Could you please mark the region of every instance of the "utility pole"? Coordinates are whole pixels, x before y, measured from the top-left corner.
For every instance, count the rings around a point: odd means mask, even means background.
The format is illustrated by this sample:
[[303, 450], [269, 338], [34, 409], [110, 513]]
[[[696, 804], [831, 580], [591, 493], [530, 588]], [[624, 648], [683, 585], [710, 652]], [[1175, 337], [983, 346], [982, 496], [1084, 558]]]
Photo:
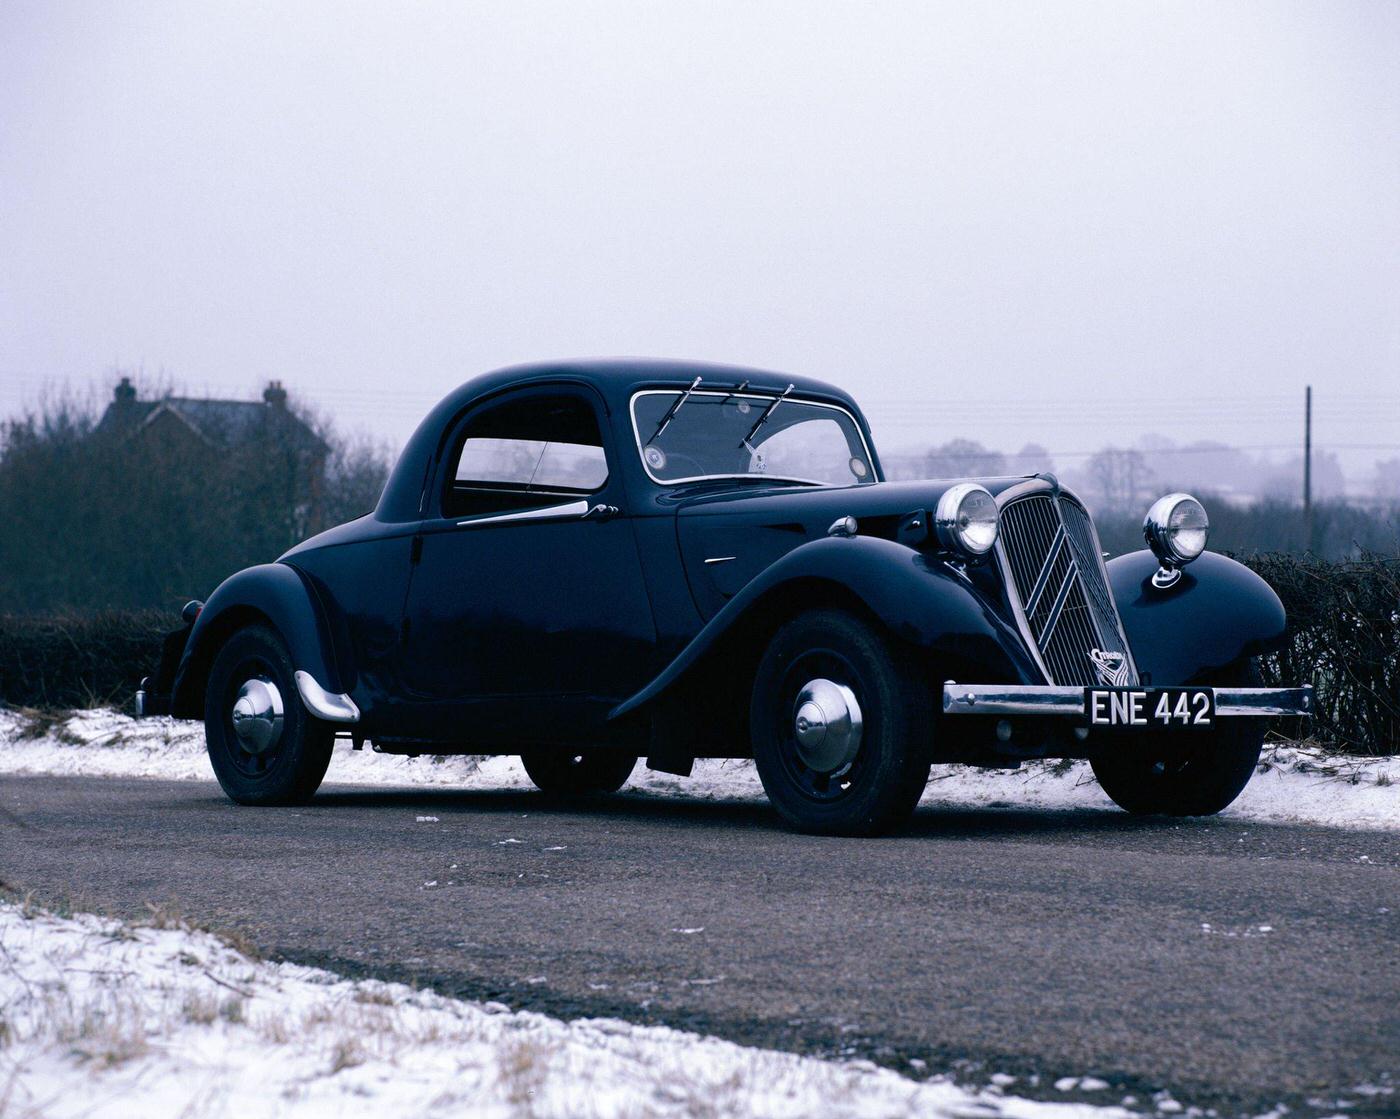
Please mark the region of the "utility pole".
[[1305, 550], [1309, 552], [1313, 551], [1313, 525], [1311, 471], [1312, 425], [1312, 390], [1309, 384], [1305, 391], [1305, 425], [1303, 494], [1305, 539]]

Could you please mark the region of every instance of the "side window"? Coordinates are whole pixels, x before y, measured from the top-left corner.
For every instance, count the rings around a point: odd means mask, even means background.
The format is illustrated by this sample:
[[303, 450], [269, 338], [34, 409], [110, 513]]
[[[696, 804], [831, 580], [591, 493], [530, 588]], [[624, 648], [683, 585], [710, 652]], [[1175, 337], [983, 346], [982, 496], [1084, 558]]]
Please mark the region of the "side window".
[[590, 402], [576, 395], [533, 393], [485, 408], [471, 417], [459, 438], [455, 464], [443, 501], [443, 515], [454, 517], [529, 509], [570, 502], [602, 488], [607, 482], [606, 458], [596, 414]]

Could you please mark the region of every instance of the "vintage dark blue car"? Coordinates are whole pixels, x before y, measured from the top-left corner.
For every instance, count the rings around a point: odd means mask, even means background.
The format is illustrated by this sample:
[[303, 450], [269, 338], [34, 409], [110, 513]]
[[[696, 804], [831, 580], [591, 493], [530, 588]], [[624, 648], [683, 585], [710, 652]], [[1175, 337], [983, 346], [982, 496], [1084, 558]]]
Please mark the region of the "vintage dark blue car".
[[394, 754], [519, 754], [539, 788], [558, 795], [616, 791], [642, 756], [652, 768], [687, 775], [697, 757], [752, 757], [772, 804], [789, 824], [814, 833], [873, 834], [911, 813], [935, 761], [1010, 768], [1031, 757], [1087, 757], [1106, 792], [1129, 812], [1215, 814], [1236, 798], [1254, 769], [1269, 716], [1308, 714], [1309, 688], [1261, 689], [1254, 661], [1282, 641], [1286, 616], [1275, 593], [1243, 565], [1205, 550], [1209, 522], [1199, 502], [1181, 493], [1161, 498], [1146, 515], [1147, 549], [1106, 562], [1085, 506], [1052, 476], [886, 483], [865, 419], [851, 396], [821, 381], [740, 368], [648, 360], [551, 363], [503, 370], [469, 381], [434, 407], [407, 444], [373, 513], [304, 541], [276, 561], [233, 574], [204, 603], [192, 602], [138, 708], [205, 720], [211, 763], [227, 795], [243, 804], [288, 804], [310, 798], [322, 781], [337, 734]]

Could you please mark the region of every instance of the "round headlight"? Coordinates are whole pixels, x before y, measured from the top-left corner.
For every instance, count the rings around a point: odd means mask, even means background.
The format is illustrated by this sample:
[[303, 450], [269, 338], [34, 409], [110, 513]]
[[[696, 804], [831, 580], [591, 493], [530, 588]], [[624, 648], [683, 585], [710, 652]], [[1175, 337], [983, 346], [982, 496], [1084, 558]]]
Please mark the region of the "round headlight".
[[939, 539], [945, 547], [972, 556], [982, 556], [991, 550], [997, 538], [999, 523], [999, 512], [995, 500], [987, 489], [974, 483], [960, 483], [949, 488], [939, 500], [935, 514], [935, 526]]
[[1205, 550], [1209, 533], [1209, 520], [1201, 503], [1188, 494], [1174, 493], [1162, 497], [1151, 506], [1144, 521], [1144, 535], [1149, 546], [1165, 568], [1176, 568], [1191, 562]]

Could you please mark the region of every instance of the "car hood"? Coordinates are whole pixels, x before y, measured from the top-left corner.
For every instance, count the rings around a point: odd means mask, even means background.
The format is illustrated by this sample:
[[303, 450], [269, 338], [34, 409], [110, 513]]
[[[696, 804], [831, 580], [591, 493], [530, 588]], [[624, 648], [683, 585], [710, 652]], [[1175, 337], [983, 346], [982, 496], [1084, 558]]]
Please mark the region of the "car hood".
[[910, 513], [931, 511], [949, 486], [973, 480], [996, 494], [1025, 480], [1024, 476], [882, 483], [836, 487], [791, 487], [714, 491], [679, 499], [677, 514], [678, 541], [690, 588], [701, 615], [708, 620], [748, 582], [792, 549], [826, 535], [835, 520], [849, 515], [857, 519], [860, 535], [895, 539], [898, 525]]

